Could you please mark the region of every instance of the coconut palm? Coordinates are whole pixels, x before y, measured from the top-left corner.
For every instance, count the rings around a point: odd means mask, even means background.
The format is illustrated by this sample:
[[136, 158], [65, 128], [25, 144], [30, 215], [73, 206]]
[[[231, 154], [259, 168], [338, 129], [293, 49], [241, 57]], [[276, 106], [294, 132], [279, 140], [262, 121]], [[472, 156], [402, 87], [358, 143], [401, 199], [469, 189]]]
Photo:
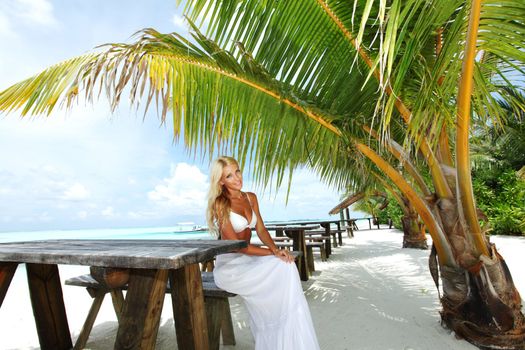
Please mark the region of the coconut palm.
[[[505, 114], [498, 102], [503, 101], [517, 111], [525, 108], [508, 90], [515, 90], [514, 81], [523, 80], [525, 73], [525, 4], [522, 0], [474, 0], [470, 2], [455, 0], [356, 0], [352, 2], [336, 0], [269, 1], [187, 0], [186, 11], [193, 32], [191, 40], [174, 33], [161, 34], [152, 29], [142, 30], [133, 44], [109, 44], [104, 50], [62, 62], [0, 93], [0, 111], [21, 110], [22, 114], [50, 114], [59, 102], [68, 107], [81, 96], [91, 101], [103, 92], [115, 109], [123, 94], [129, 93], [131, 102], [148, 110], [152, 101], [159, 107], [163, 120], [170, 112], [176, 137], [182, 136], [189, 149], [206, 149], [210, 154], [226, 151], [253, 165], [255, 179], [265, 185], [276, 175], [276, 187], [299, 166], [310, 166], [328, 183], [347, 190], [372, 170], [397, 188], [420, 216], [433, 239], [432, 271], [439, 272], [442, 283], [442, 319], [444, 324], [469, 341], [483, 348], [522, 348], [525, 340], [525, 320], [521, 310], [521, 300], [503, 259], [488, 241], [480, 227], [472, 190], [468, 139], [472, 119], [491, 117], [496, 124]], [[206, 36], [197, 28], [206, 26]]]

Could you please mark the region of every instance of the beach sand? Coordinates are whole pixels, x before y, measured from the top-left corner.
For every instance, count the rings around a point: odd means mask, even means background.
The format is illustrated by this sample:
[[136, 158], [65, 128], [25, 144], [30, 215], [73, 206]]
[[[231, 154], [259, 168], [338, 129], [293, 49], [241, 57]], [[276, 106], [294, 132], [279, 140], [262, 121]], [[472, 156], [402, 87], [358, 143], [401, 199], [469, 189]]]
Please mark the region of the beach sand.
[[[367, 349], [431, 350], [438, 349], [466, 350], [477, 348], [465, 341], [456, 339], [455, 335], [441, 327], [439, 315], [440, 306], [436, 289], [428, 271], [428, 251], [401, 248], [402, 235], [398, 230], [383, 229], [379, 230], [358, 230], [352, 239], [344, 237], [344, 246], [335, 249], [333, 254], [326, 263], [316, 259], [316, 271], [308, 282], [302, 282], [322, 350]], [[0, 311], [0, 349], [38, 349], [39, 345], [29, 300], [25, 270], [21, 265], [17, 271]], [[103, 304], [87, 345], [89, 349], [112, 349], [117, 327], [116, 318], [108, 295]], [[525, 295], [525, 276], [519, 274], [519, 267], [524, 263], [525, 239], [516, 237], [491, 237], [493, 241], [507, 262], [520, 294]], [[84, 288], [64, 286], [63, 291], [73, 342], [77, 337], [89, 309], [92, 300]], [[221, 349], [247, 350], [255, 348], [248, 324], [248, 315], [239, 297], [230, 299], [237, 346], [221, 346]], [[177, 349], [169, 295], [164, 306], [156, 349]], [[88, 267], [60, 266], [62, 280], [88, 272]]]

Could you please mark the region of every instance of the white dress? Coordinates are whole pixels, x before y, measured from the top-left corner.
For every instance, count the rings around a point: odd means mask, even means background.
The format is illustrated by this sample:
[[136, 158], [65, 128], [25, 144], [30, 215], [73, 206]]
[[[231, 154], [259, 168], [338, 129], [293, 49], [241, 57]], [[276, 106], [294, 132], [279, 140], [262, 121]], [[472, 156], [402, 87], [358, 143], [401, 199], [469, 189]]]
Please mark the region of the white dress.
[[[285, 262], [274, 256], [254, 256], [238, 253], [230, 253], [217, 256], [214, 271], [214, 278], [217, 285], [223, 289], [241, 296], [247, 308], [250, 318], [250, 327], [255, 340], [255, 350], [320, 350], [307, 303], [304, 296], [298, 272], [295, 264]], [[252, 210], [252, 222], [248, 223], [246, 218], [231, 211], [230, 219], [235, 231], [240, 232], [248, 227], [254, 227], [256, 222], [256, 215]]]

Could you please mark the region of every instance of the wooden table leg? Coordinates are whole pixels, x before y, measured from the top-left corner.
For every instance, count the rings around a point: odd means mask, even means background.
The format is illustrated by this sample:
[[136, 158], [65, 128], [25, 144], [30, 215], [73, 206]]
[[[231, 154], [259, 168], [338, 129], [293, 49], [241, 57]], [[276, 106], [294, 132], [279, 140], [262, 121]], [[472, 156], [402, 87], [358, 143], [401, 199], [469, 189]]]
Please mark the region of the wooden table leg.
[[302, 255], [299, 257], [300, 261], [300, 267], [299, 271], [301, 280], [304, 281], [308, 281], [309, 277], [309, 270], [307, 260], [307, 254], [305, 238], [304, 234], [304, 230], [289, 230], [285, 231], [293, 240], [293, 251], [301, 251]]
[[140, 349], [144, 350], [149, 349], [154, 349], [156, 341], [165, 294], [168, 276], [168, 270], [140, 269], [132, 269], [130, 272], [130, 277], [125, 301], [119, 321], [119, 327], [114, 349]]
[[321, 226], [323, 227], [325, 231], [323, 235], [325, 238], [325, 244], [326, 256], [327, 258], [332, 254], [331, 249], [331, 243], [330, 228], [330, 224], [322, 224]]
[[223, 298], [222, 304], [223, 304], [221, 312], [222, 317], [221, 326], [221, 331], [224, 345], [236, 345], [236, 341], [234, 332], [233, 327], [232, 317], [231, 315], [230, 306], [228, 298]]
[[50, 349], [53, 350], [71, 349], [73, 347], [65, 309], [58, 267], [56, 264], [26, 264], [29, 288], [33, 311], [40, 344], [42, 350]]
[[2, 304], [6, 294], [18, 265], [17, 263], [4, 262], [0, 262], [0, 308]]
[[173, 309], [177, 338], [178, 348], [186, 350], [209, 350], [207, 322], [202, 285], [201, 273], [198, 264], [189, 264], [182, 268], [174, 270], [170, 270], [170, 281], [172, 288], [172, 299]]

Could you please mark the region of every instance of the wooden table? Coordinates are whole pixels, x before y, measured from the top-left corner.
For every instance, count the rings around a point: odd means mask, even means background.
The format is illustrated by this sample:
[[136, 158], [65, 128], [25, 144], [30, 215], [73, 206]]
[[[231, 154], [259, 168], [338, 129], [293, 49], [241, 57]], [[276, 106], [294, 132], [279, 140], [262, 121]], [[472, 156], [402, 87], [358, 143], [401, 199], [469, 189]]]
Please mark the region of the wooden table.
[[26, 263], [27, 274], [32, 305], [41, 349], [61, 350], [73, 348], [65, 310], [59, 273], [57, 264], [96, 266], [130, 268], [130, 275], [128, 289], [120, 320], [114, 349], [154, 349], [157, 335], [168, 277], [172, 287], [172, 300], [178, 345], [179, 349], [209, 350], [206, 319], [199, 262], [211, 259], [216, 255], [245, 247], [246, 241], [216, 240], [49, 240], [8, 243], [0, 243], [0, 308], [6, 294], [13, 276], [19, 263]]
[[[331, 231], [331, 224], [337, 224], [337, 229], [340, 233], [341, 227], [341, 220], [320, 220], [318, 221], [301, 221], [286, 223], [286, 225], [319, 225], [324, 228], [325, 232], [324, 232], [323, 236], [327, 238], [325, 240], [326, 254], [328, 258], [331, 254], [331, 235], [330, 237]], [[341, 235], [339, 233], [339, 245], [343, 244]]]
[[282, 235], [282, 232], [292, 239], [293, 243], [293, 251], [302, 251], [302, 255], [299, 258], [299, 271], [301, 280], [306, 281], [309, 279], [309, 270], [307, 262], [307, 251], [304, 232], [308, 230], [318, 229], [321, 225], [273, 225], [265, 227], [269, 230], [275, 230], [277, 236]]

